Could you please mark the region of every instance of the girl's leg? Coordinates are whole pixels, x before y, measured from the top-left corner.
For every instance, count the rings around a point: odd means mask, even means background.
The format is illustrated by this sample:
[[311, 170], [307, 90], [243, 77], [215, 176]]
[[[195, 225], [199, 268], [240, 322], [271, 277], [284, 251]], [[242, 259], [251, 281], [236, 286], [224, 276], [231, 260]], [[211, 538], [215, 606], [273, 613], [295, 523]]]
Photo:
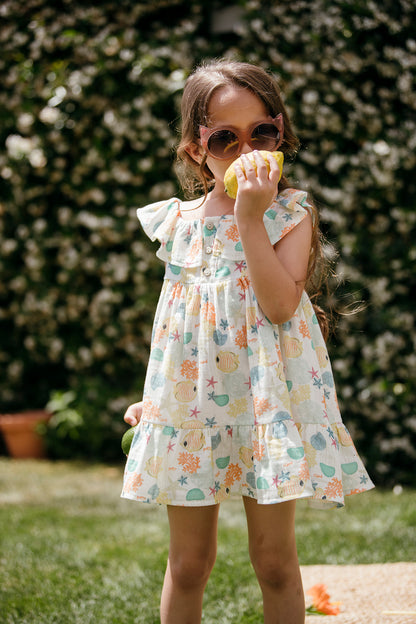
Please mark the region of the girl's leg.
[[255, 499], [243, 497], [247, 519], [250, 557], [263, 594], [264, 624], [303, 624], [305, 620], [305, 609], [304, 596], [295, 540], [295, 501], [268, 505], [259, 505]]
[[196, 624], [201, 622], [203, 593], [215, 561], [216, 556], [217, 528], [219, 505], [201, 507], [186, 507], [168, 506], [168, 514], [170, 530], [170, 546], [167, 566], [162, 593], [160, 610], [161, 624]]

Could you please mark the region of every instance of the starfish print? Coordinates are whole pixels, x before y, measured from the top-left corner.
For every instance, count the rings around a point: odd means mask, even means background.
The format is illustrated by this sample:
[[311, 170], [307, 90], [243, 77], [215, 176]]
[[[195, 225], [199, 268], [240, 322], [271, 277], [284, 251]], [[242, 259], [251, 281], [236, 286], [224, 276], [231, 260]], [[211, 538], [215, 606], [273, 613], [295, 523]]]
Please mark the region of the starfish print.
[[195, 408], [194, 408], [190, 410], [191, 414], [191, 417], [195, 417], [195, 419], [200, 412], [196, 406]]
[[175, 444], [174, 444], [171, 442], [169, 442], [167, 448], [167, 450], [168, 452], [173, 451]]
[[283, 470], [279, 478], [282, 482], [289, 481], [290, 479], [290, 473], [288, 472], [283, 472]]
[[235, 271], [239, 270], [241, 274], [241, 272], [245, 269], [245, 262], [244, 260], [240, 262], [235, 262], [236, 267], [235, 270]]
[[316, 371], [312, 366], [312, 370], [308, 371], [311, 375], [313, 379], [318, 377], [318, 371]]
[[213, 375], [211, 378], [206, 380], [208, 383], [207, 382], [207, 387], [213, 387], [215, 390], [215, 384], [218, 383], [218, 382], [214, 380]]
[[174, 341], [180, 341], [180, 335], [177, 329], [176, 329], [174, 333], [171, 334], [169, 338]]

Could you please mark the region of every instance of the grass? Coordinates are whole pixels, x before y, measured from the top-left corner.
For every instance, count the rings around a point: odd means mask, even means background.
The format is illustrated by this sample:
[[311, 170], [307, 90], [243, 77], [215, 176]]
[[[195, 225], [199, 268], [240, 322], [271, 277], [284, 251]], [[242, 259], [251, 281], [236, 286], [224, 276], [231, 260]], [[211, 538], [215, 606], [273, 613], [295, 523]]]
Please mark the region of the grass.
[[[164, 508], [145, 505], [119, 499], [122, 467], [61, 462], [17, 461], [2, 459], [0, 463], [0, 621], [5, 624], [157, 624], [158, 606], [168, 547], [168, 525]], [[298, 549], [301, 564], [342, 564], [414, 561], [416, 557], [416, 511], [413, 491], [405, 491], [399, 496], [377, 490], [348, 499], [346, 509], [329, 511], [310, 511], [303, 501], [298, 504], [297, 523]], [[206, 591], [203, 620], [205, 624], [254, 624], [262, 621], [261, 596], [248, 559], [245, 518], [241, 502], [237, 500], [223, 504], [220, 513], [218, 559]]]

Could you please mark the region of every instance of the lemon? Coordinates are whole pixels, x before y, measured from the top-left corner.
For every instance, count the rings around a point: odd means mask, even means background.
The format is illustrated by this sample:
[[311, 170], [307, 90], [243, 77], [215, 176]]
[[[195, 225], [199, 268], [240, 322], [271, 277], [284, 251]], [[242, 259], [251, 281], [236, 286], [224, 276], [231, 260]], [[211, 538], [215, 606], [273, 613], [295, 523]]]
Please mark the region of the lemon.
[[122, 438], [121, 445], [122, 450], [126, 456], [129, 454], [130, 448], [136, 428], [139, 425], [135, 425], [135, 426], [128, 429], [124, 434]]
[[[239, 164], [244, 169], [241, 162], [241, 156], [229, 166], [224, 177], [224, 184], [226, 193], [228, 194], [231, 199], [236, 199], [238, 184], [234, 168], [235, 163]], [[284, 156], [281, 151], [270, 152], [265, 150], [260, 150], [259, 152], [266, 162], [268, 170], [270, 172], [270, 166], [267, 159], [267, 155], [272, 155], [278, 164], [280, 169], [280, 174], [279, 181], [282, 175]], [[247, 155], [256, 168], [254, 158], [252, 152]]]

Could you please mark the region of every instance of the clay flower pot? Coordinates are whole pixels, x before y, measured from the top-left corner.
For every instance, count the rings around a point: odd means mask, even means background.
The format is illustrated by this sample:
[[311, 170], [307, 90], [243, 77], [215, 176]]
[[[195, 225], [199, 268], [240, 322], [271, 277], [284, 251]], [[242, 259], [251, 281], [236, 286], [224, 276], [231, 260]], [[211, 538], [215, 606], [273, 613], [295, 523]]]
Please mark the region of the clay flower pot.
[[19, 413], [11, 414], [4, 414], [0, 415], [0, 428], [9, 454], [14, 458], [44, 458], [46, 454], [42, 438], [37, 431], [39, 425], [48, 421], [51, 415], [46, 410], [28, 410]]

